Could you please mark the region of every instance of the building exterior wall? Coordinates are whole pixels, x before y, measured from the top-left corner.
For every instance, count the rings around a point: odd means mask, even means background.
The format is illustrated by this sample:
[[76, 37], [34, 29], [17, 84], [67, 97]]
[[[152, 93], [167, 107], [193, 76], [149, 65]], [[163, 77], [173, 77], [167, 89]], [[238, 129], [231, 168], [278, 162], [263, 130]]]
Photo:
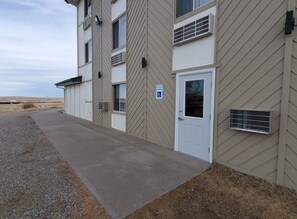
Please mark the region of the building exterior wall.
[[[217, 62], [219, 75], [217, 91], [218, 100], [217, 109], [217, 128], [215, 156], [215, 160], [220, 163], [231, 167], [243, 172], [289, 187], [296, 188], [297, 165], [296, 160], [297, 156], [296, 113], [295, 96], [296, 91], [295, 56], [296, 51], [295, 38], [293, 49], [290, 50], [289, 42], [291, 37], [284, 34], [284, 26], [286, 14], [292, 4], [296, 5], [296, 0], [268, 1], [241, 1], [233, 2], [226, 0], [219, 0], [218, 5], [218, 13]], [[236, 131], [229, 129], [229, 111], [232, 108], [273, 110], [273, 131], [271, 135], [254, 134]], [[291, 80], [287, 79], [287, 68], [291, 74]], [[290, 95], [287, 95], [286, 86], [290, 87]], [[289, 97], [289, 104], [286, 108], [286, 96]], [[292, 56], [292, 72], [290, 68], [290, 60]], [[282, 150], [284, 146], [282, 142], [286, 142], [286, 148]]]
[[[215, 118], [213, 139], [214, 143], [213, 160], [242, 172], [262, 178], [297, 190], [297, 45], [297, 30], [291, 35], [284, 35], [284, 25], [287, 11], [296, 8], [297, 0], [261, 1], [246, 1], [218, 0], [181, 18], [175, 18], [175, 0], [160, 1], [156, 0], [118, 0], [114, 5], [109, 1], [97, 0], [92, 2], [92, 15], [102, 18], [103, 24], [99, 26], [92, 25], [92, 31], [82, 32], [78, 26], [79, 42], [86, 42], [92, 35], [93, 45], [93, 64], [83, 64], [84, 57], [79, 48], [79, 75], [83, 75], [83, 84], [69, 87], [65, 92], [66, 113], [93, 120], [98, 125], [123, 131], [128, 134], [174, 149], [176, 118], [176, 77], [190, 71], [196, 72], [204, 69], [215, 69], [212, 76], [216, 78], [215, 85], [215, 95], [216, 103], [214, 109]], [[271, 134], [267, 135], [231, 130], [229, 126], [230, 120], [230, 112], [231, 108], [267, 110], [273, 110], [273, 129]], [[215, 30], [213, 35], [186, 43], [178, 47], [172, 45], [172, 34], [174, 27], [179, 27], [210, 13], [215, 16]], [[119, 48], [126, 52], [126, 63], [115, 67], [111, 67], [111, 56], [121, 50], [112, 50], [112, 21], [122, 15], [124, 7], [126, 11], [126, 47]], [[113, 84], [127, 82], [127, 113], [113, 113]], [[164, 100], [156, 100], [155, 93], [157, 85], [164, 85]], [[98, 107], [100, 101], [108, 102], [108, 112], [101, 112]], [[81, 6], [83, 1], [80, 1], [78, 9], [78, 23], [82, 22], [84, 18]], [[142, 69], [141, 64], [142, 57], [147, 60], [147, 66]], [[203, 51], [196, 56], [197, 51]], [[100, 71], [101, 78], [97, 77]], [[93, 111], [89, 113], [91, 106]]]
[[[93, 121], [97, 124], [111, 129], [111, 123], [113, 108], [113, 93], [112, 88], [111, 65], [112, 41], [112, 31], [111, 8], [111, 1], [100, 1], [93, 1], [92, 11], [94, 17], [96, 15], [102, 18], [103, 23], [100, 27], [93, 25], [93, 60], [97, 61], [93, 63], [93, 103]], [[98, 105], [100, 100], [101, 101], [109, 102], [108, 111], [106, 112], [99, 111]], [[98, 75], [99, 71], [102, 75], [102, 76], [99, 80]]]
[[[145, 0], [137, 1], [127, 0], [127, 56], [128, 54], [127, 64], [127, 133], [142, 138], [161, 145], [173, 148], [174, 140], [174, 121], [175, 99], [175, 80], [172, 74], [172, 43], [171, 39], [173, 26], [173, 0], [169, 1]], [[161, 84], [165, 87], [164, 94], [164, 99], [160, 101], [155, 99], [155, 90], [157, 84]], [[147, 68], [141, 69], [141, 60], [143, 57], [147, 59]]]
[[[286, 137], [286, 145], [284, 161], [284, 173], [283, 175], [284, 185], [291, 188], [297, 189], [297, 35], [296, 30], [292, 38], [292, 56], [290, 73], [291, 73], [289, 81], [290, 82], [289, 87], [289, 98], [288, 113], [288, 117]], [[297, 2], [295, 2], [295, 17], [297, 10]]]
[[77, 7], [77, 32], [78, 40], [77, 38], [78, 48], [78, 76], [82, 76], [82, 83], [80, 84], [68, 86], [65, 87], [65, 112], [70, 115], [91, 121], [92, 121], [92, 62], [85, 63], [85, 43], [92, 39], [92, 28], [90, 27], [86, 30], [83, 29], [83, 23], [85, 18], [84, 15], [84, 1], [80, 1]]

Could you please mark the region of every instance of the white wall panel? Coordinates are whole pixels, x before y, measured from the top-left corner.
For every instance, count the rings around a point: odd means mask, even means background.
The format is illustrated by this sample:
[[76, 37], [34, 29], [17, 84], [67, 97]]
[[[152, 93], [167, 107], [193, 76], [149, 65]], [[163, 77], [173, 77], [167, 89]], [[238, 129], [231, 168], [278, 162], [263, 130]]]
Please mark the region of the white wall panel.
[[124, 115], [112, 114], [112, 128], [117, 129], [124, 132], [126, 131], [126, 115]]
[[91, 81], [89, 82], [84, 83], [85, 85], [85, 95], [84, 97], [85, 101], [91, 102], [92, 100], [92, 83]]
[[78, 65], [81, 66], [85, 64], [85, 51], [84, 53], [85, 48], [84, 39], [84, 33], [83, 26], [80, 26], [78, 30], [79, 34], [78, 32], [78, 63], [79, 61]]
[[85, 102], [85, 119], [91, 121], [92, 121], [92, 103], [91, 102], [87, 102], [86, 104]]
[[74, 86], [70, 86], [70, 115], [75, 115], [75, 101], [74, 96], [75, 98], [75, 93]]
[[74, 87], [74, 91], [75, 95], [74, 98], [75, 110], [75, 114], [73, 114], [77, 117], [81, 116], [80, 115], [79, 108], [80, 110], [80, 85], [75, 85]]
[[115, 83], [126, 82], [126, 64], [122, 64], [114, 67], [112, 67], [112, 83]]
[[116, 19], [126, 11], [126, 0], [118, 0], [116, 3], [112, 4], [112, 21]]
[[83, 119], [86, 119], [85, 112], [85, 91], [86, 93], [85, 88], [86, 87], [85, 83], [81, 83], [83, 84], [78, 85], [80, 94], [79, 97], [79, 117]]
[[79, 26], [84, 20], [84, 1], [82, 0], [79, 2], [79, 4], [77, 8], [78, 24]]
[[[215, 36], [211, 35], [204, 38], [198, 39], [188, 43], [183, 44], [178, 46], [174, 46], [173, 51], [173, 71], [202, 66], [212, 64], [214, 63], [215, 47]], [[174, 28], [178, 28], [194, 21], [207, 15], [211, 13], [211, 14], [215, 15], [215, 21], [216, 19], [216, 7], [211, 7], [213, 8], [208, 9], [179, 23], [174, 25]], [[215, 26], [214, 29], [215, 31]]]

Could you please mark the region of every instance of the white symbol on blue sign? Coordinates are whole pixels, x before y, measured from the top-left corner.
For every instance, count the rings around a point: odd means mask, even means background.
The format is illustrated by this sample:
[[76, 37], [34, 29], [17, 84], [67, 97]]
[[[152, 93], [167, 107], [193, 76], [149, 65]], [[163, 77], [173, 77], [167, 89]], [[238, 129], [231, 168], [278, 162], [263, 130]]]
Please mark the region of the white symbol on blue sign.
[[156, 85], [156, 99], [158, 100], [162, 100], [163, 98], [163, 85]]

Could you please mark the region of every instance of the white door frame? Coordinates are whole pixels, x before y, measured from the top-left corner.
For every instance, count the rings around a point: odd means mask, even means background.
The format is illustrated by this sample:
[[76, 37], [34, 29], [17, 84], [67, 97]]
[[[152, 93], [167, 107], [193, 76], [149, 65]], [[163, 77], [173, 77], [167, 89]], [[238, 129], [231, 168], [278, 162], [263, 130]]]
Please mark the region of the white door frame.
[[211, 87], [211, 112], [210, 131], [210, 145], [209, 162], [212, 163], [213, 161], [213, 150], [214, 120], [214, 116], [215, 96], [215, 87], [216, 73], [216, 69], [214, 68], [208, 68], [210, 69], [206, 69], [176, 74], [176, 100], [175, 119], [175, 144], [174, 149], [175, 151], [179, 151], [178, 142], [179, 138], [178, 131], [178, 126], [179, 108], [179, 103], [180, 83], [180, 78], [183, 76], [187, 76], [200, 74], [205, 73], [211, 73], [212, 78], [211, 81], [212, 86]]

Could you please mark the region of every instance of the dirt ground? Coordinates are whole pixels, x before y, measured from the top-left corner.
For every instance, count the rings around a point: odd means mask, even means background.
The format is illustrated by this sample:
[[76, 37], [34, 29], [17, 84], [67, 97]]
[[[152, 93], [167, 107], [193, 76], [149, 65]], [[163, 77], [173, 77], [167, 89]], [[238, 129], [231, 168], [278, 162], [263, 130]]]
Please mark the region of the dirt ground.
[[[0, 102], [3, 101], [11, 101], [12, 103], [17, 102], [17, 104], [0, 104], [0, 113], [20, 112], [27, 111], [34, 111], [44, 109], [42, 110], [48, 109], [52, 109], [56, 108], [59, 109], [63, 109], [64, 105], [64, 101], [63, 98], [42, 98], [22, 97], [0, 97]], [[25, 105], [29, 105], [28, 104], [32, 105], [26, 109]]]
[[202, 218], [270, 218], [297, 218], [297, 192], [268, 183], [264, 181], [229, 169], [218, 164], [214, 164], [212, 167], [201, 175], [184, 184], [172, 191], [132, 214], [127, 218]]
[[[0, 152], [0, 218], [33, 218], [37, 215], [47, 218], [110, 218], [103, 208], [86, 188], [79, 178], [54, 148], [30, 117], [28, 113], [17, 117], [18, 113], [6, 114], [0, 113]], [[280, 187], [257, 178], [240, 173], [215, 163], [209, 170], [140, 209], [127, 217], [131, 219], [154, 218], [170, 219], [185, 218], [209, 219], [216, 218], [297, 218], [297, 195], [295, 191]], [[11, 133], [19, 137], [11, 139]]]

